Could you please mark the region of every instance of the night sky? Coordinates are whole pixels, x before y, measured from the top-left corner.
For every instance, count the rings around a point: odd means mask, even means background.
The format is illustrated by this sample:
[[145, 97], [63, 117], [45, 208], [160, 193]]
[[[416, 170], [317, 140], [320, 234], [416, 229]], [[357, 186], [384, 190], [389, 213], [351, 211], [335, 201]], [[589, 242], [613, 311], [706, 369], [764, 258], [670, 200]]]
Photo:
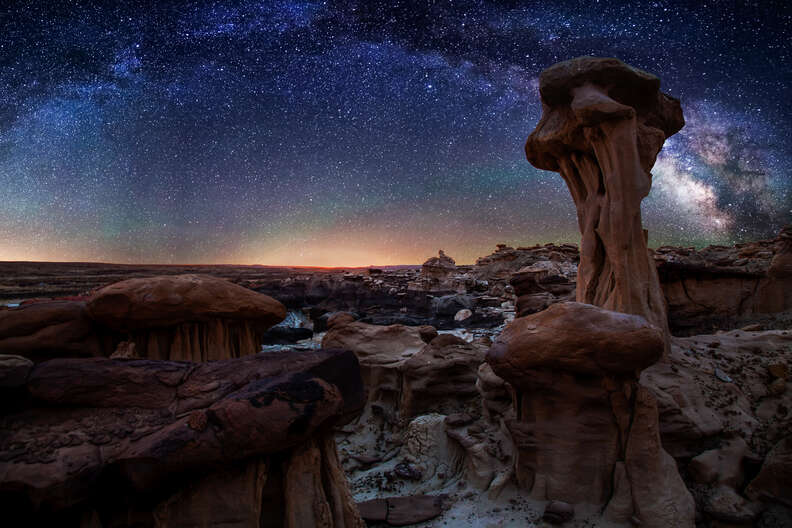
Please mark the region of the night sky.
[[653, 189], [643, 208], [651, 246], [726, 244], [772, 236], [792, 218], [792, 111], [792, 8], [780, 3], [704, 2], [642, 2], [640, 7], [603, 2], [298, 2], [294, 1], [192, 2], [69, 2], [65, 0], [0, 5], [0, 260], [63, 260], [147, 263], [247, 263], [313, 265], [418, 264], [442, 248], [462, 264], [491, 252], [497, 242], [519, 245], [580, 240], [571, 198], [559, 174], [535, 170], [524, 158], [523, 143], [540, 117], [537, 75], [550, 64], [581, 55], [614, 56], [661, 77], [664, 91], [681, 99], [688, 125], [668, 141], [655, 166]]

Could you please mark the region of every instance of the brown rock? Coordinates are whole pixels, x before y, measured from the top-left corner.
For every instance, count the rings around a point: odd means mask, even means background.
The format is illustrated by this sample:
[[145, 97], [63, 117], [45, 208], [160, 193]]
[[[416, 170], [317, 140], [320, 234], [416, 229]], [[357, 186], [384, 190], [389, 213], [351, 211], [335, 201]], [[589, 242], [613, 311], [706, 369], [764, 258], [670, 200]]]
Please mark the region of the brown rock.
[[428, 325], [422, 325], [418, 327], [419, 334], [424, 342], [429, 343], [439, 335], [435, 327]]
[[528, 371], [536, 369], [560, 369], [564, 371], [601, 376], [607, 373], [629, 374], [647, 367], [659, 359], [663, 350], [663, 336], [659, 329], [651, 325], [642, 317], [609, 311], [594, 306], [578, 303], [567, 302], [555, 304], [542, 312], [513, 320], [496, 340], [486, 356], [495, 373], [514, 384], [520, 384], [522, 378], [528, 377]]
[[[324, 350], [295, 354], [291, 352], [259, 354], [238, 359], [199, 364], [150, 360], [61, 359], [40, 363], [31, 373], [26, 384], [32, 400], [26, 409], [0, 417], [0, 456], [4, 460], [0, 477], [0, 497], [7, 506], [8, 493], [21, 494], [32, 503], [41, 504], [43, 512], [93, 503], [105, 488], [130, 495], [124, 500], [167, 500], [175, 488], [185, 491], [176, 502], [163, 507], [169, 517], [189, 518], [188, 505], [198, 499], [183, 486], [197, 474], [263, 456], [285, 452], [314, 440], [320, 451], [321, 466], [310, 471], [328, 471], [321, 479], [332, 517], [354, 518], [343, 505], [352, 501], [347, 491], [333, 489], [344, 484], [336, 458], [331, 436], [317, 441], [330, 426], [353, 418], [364, 405], [364, 394], [356, 359], [351, 352]], [[204, 487], [199, 495], [212, 494]], [[336, 522], [327, 526], [351, 526]]]
[[341, 326], [334, 326], [324, 336], [322, 346], [326, 348], [340, 348], [353, 351], [358, 358], [364, 384], [368, 392], [367, 407], [362, 416], [368, 416], [374, 408], [386, 414], [389, 418], [396, 419], [399, 413], [399, 403], [402, 392], [402, 376], [399, 370], [400, 365], [409, 358], [418, 353], [425, 345], [418, 328], [400, 325], [381, 326], [358, 322], [352, 322]]
[[25, 385], [28, 376], [34, 365], [32, 361], [20, 356], [0, 354], [0, 388], [13, 388]]
[[669, 526], [692, 527], [695, 508], [693, 498], [679, 475], [674, 459], [662, 449], [659, 432], [657, 404], [650, 391], [640, 385], [636, 393], [633, 421], [630, 427], [625, 456], [626, 467], [631, 483], [631, 489], [637, 516], [642, 522], [642, 526], [653, 528], [660, 528]]
[[724, 484], [736, 489], [742, 480], [742, 460], [748, 453], [748, 447], [745, 441], [740, 437], [735, 437], [724, 443], [721, 447], [707, 451], [695, 457], [688, 466], [688, 470], [694, 481], [703, 484]]
[[569, 521], [574, 518], [574, 508], [571, 504], [561, 501], [550, 501], [545, 507], [543, 515], [543, 519], [554, 524], [561, 524]]
[[485, 349], [467, 342], [451, 334], [441, 334], [430, 343], [424, 346], [419, 352], [403, 362], [399, 367], [402, 378], [402, 387], [399, 413], [402, 418], [408, 419], [426, 412], [453, 413], [470, 405], [478, 408], [479, 393], [476, 388], [477, 372], [480, 364], [484, 361]]
[[116, 331], [128, 333], [128, 342], [134, 344], [134, 355], [151, 359], [202, 361], [229, 359], [259, 352], [265, 331], [285, 317], [285, 306], [270, 297], [215, 277], [196, 275], [177, 275], [125, 280], [100, 289], [88, 303], [87, 308], [90, 315], [95, 321]]
[[356, 317], [352, 314], [348, 312], [336, 312], [327, 317], [327, 328], [340, 327], [353, 322], [356, 320]]
[[758, 475], [750, 482], [745, 491], [748, 497], [755, 500], [776, 500], [790, 506], [792, 494], [792, 436], [788, 436], [776, 444], [767, 456]]
[[446, 278], [456, 271], [456, 265], [454, 259], [446, 255], [443, 250], [439, 250], [437, 257], [429, 258], [422, 266], [421, 271], [421, 275], [428, 278], [442, 280]]
[[792, 258], [792, 249], [787, 247], [786, 238], [792, 229], [786, 228], [774, 239], [757, 241], [735, 246], [709, 246], [701, 249], [664, 247], [657, 250], [654, 256], [668, 307], [669, 323], [675, 335], [692, 335], [712, 332], [712, 328], [732, 328], [745, 327], [747, 331], [757, 331], [757, 325], [767, 328], [775, 327], [774, 314], [792, 309], [792, 273], [785, 272], [783, 262]]
[[20, 355], [37, 362], [58, 357], [87, 357], [104, 355], [104, 343], [95, 326], [87, 315], [85, 303], [80, 301], [50, 301], [34, 303], [15, 308], [0, 311], [0, 353]]
[[258, 525], [262, 507], [262, 490], [268, 475], [267, 461], [262, 458], [239, 464], [210, 474], [189, 484], [158, 505], [154, 513], [157, 527], [180, 527], [213, 525], [231, 528], [243, 528]]
[[659, 91], [660, 81], [654, 76], [626, 65], [617, 59], [588, 57], [580, 57], [551, 66], [540, 75], [540, 92], [543, 104], [542, 118], [528, 139], [525, 147], [527, 159], [538, 168], [560, 172], [568, 186], [576, 205], [580, 229], [583, 235], [577, 285], [577, 300], [621, 312], [640, 315], [667, 333], [666, 313], [654, 263], [649, 259], [639, 206], [651, 187], [650, 170], [666, 138], [677, 132], [684, 124], [679, 102]]
[[374, 522], [385, 522], [391, 526], [406, 526], [433, 519], [442, 513], [442, 506], [445, 499], [444, 495], [435, 496], [427, 495], [416, 495], [403, 497], [392, 497], [381, 499], [375, 499], [358, 503], [363, 519]]
[[125, 332], [172, 326], [187, 322], [206, 322], [221, 319], [250, 321], [265, 329], [271, 327], [284, 319], [286, 314], [285, 306], [272, 298], [222, 279], [201, 275], [179, 275], [131, 279], [112, 284], [97, 291], [86, 306], [92, 319], [112, 329]]

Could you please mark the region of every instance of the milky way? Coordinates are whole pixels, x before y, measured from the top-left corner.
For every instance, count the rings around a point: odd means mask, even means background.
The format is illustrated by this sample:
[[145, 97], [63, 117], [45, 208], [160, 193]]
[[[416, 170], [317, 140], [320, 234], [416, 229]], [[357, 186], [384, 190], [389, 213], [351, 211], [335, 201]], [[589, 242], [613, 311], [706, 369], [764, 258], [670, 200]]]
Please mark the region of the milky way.
[[753, 5], [647, 2], [638, 7], [601, 2], [251, 2], [129, 2], [113, 7], [111, 2], [27, 2], [0, 9], [0, 260], [78, 260], [82, 261], [349, 265], [418, 263], [442, 248], [460, 262], [470, 262], [502, 242], [518, 245], [579, 240], [572, 201], [559, 175], [534, 169], [524, 158], [523, 143], [540, 117], [537, 76], [548, 65], [580, 55], [614, 56], [661, 77], [665, 91], [681, 99], [688, 125], [668, 141], [654, 169], [654, 189], [644, 203], [644, 223], [650, 232], [650, 245], [730, 243], [771, 236], [792, 219], [792, 140], [788, 93], [792, 80], [792, 9], [766, 1]]

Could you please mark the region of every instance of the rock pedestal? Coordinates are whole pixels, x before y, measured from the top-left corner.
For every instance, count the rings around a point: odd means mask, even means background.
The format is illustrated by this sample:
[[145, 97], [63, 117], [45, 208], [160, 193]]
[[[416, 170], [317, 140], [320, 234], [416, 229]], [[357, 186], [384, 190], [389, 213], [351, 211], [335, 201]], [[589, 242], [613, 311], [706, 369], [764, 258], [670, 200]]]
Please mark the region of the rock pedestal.
[[37, 362], [55, 358], [92, 356], [137, 357], [161, 360], [181, 360], [198, 362], [236, 358], [259, 352], [267, 330], [284, 319], [287, 309], [277, 300], [225, 280], [203, 275], [175, 275], [125, 280], [102, 288], [85, 300], [49, 300], [0, 311], [0, 353], [21, 355]]
[[561, 172], [575, 203], [582, 240], [576, 300], [611, 310], [639, 315], [667, 333], [666, 311], [655, 268], [648, 255], [646, 233], [642, 228], [640, 204], [651, 188], [651, 168], [665, 140], [683, 127], [684, 121], [679, 101], [660, 92], [658, 78], [611, 58], [580, 57], [553, 66], [542, 72], [539, 83], [544, 114], [525, 144], [526, 157], [537, 168]]
[[489, 349], [487, 360], [495, 373], [513, 386], [516, 418], [506, 421], [517, 451], [515, 469], [519, 484], [539, 500], [556, 500], [600, 506], [609, 520], [625, 522], [635, 515], [646, 526], [693, 526], [693, 501], [678, 473], [674, 461], [661, 447], [656, 402], [650, 392], [638, 384], [639, 371], [660, 359], [664, 348], [664, 337], [661, 331], [639, 316], [613, 312], [589, 305], [569, 302], [556, 304], [544, 311], [514, 320]]

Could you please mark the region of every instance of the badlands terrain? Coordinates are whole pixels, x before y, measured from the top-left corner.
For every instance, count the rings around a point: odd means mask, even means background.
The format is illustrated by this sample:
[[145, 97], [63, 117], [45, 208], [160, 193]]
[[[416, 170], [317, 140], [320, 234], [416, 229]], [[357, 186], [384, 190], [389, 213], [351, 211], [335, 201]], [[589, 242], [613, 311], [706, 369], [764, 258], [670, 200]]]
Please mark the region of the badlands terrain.
[[416, 267], [345, 269], [273, 268], [250, 266], [129, 266], [96, 264], [2, 263], [0, 269], [0, 504], [8, 525], [107, 527], [219, 527], [508, 526], [779, 527], [792, 525], [792, 227], [783, 228], [775, 238], [727, 247], [649, 249], [639, 206], [651, 188], [651, 168], [665, 140], [684, 125], [680, 102], [659, 91], [659, 79], [615, 60], [584, 57], [550, 67], [539, 79], [544, 115], [525, 145], [527, 158], [535, 166], [562, 174], [578, 210], [581, 245], [503, 246], [471, 265], [460, 265], [442, 251]]
[[[142, 319], [124, 329], [125, 319], [117, 320], [92, 308], [113, 283], [132, 301], [136, 288], [177, 288], [180, 280], [206, 288], [217, 282], [229, 290], [237, 303], [246, 291], [279, 299], [277, 316], [260, 325], [274, 307], [251, 315], [258, 327], [249, 329], [265, 352], [251, 357], [252, 360], [223, 368], [212, 376], [222, 376], [226, 394], [242, 383], [223, 369], [244, 370], [246, 376], [264, 376], [253, 357], [284, 363], [289, 358], [324, 363], [322, 348], [352, 350], [360, 365], [367, 400], [355, 402], [359, 416], [331, 427], [338, 448], [338, 467], [348, 481], [351, 500], [369, 517], [384, 517], [385, 501], [393, 496], [412, 501], [394, 509], [409, 521], [428, 518], [418, 526], [528, 526], [542, 523], [546, 502], [541, 495], [521, 492], [515, 461], [520, 447], [510, 429], [516, 419], [515, 390], [497, 376], [484, 357], [507, 323], [574, 300], [579, 256], [576, 245], [502, 246], [473, 265], [457, 266], [448, 255], [432, 257], [422, 266], [383, 269], [268, 268], [255, 266], [122, 266], [66, 263], [3, 263], [0, 350], [3, 356], [3, 391], [18, 396], [20, 373], [34, 366], [10, 355], [26, 357], [36, 365], [37, 390], [58, 390], [51, 395], [32, 396], [42, 407], [25, 411], [42, 422], [27, 421], [28, 414], [3, 418], [3, 460], [39, 460], [31, 471], [55, 479], [42, 488], [3, 485], [5, 499], [19, 508], [20, 495], [32, 509], [34, 500], [63, 516], [59, 489], [74, 478], [65, 464], [89, 463], [87, 452], [103, 452], [93, 470], [115, 464], [104, 458], [111, 451], [125, 449], [132, 436], [143, 439], [183, 418], [186, 422], [196, 409], [216, 405], [209, 390], [206, 401], [158, 415], [177, 401], [171, 387], [159, 401], [157, 393], [161, 373], [134, 373], [136, 384], [125, 390], [118, 381], [134, 374], [122, 372], [135, 364], [131, 359], [105, 360], [67, 368], [57, 358], [157, 358], [162, 360], [229, 360], [247, 353], [227, 343], [216, 356], [198, 342], [173, 344], [188, 318], [209, 326], [211, 308], [195, 315], [168, 315], [167, 300], [158, 298], [145, 301], [156, 329]], [[673, 336], [668, 359], [645, 369], [640, 380], [657, 397], [661, 443], [677, 464], [695, 500], [700, 522], [785, 526], [790, 518], [788, 485], [765, 467], [766, 461], [788, 468], [792, 391], [788, 389], [789, 366], [792, 363], [792, 277], [778, 267], [789, 255], [790, 231], [776, 238], [732, 247], [658, 248], [652, 252], [669, 309], [668, 318]], [[255, 482], [255, 469], [245, 466], [204, 478], [215, 484], [191, 484], [191, 501], [206, 501], [213, 512], [217, 502], [236, 497]], [[601, 511], [587, 504], [586, 496], [576, 502], [570, 526], [604, 525]], [[67, 403], [73, 393], [79, 406], [65, 431], [45, 402]], [[545, 390], [533, 398], [560, 424], [564, 407]], [[220, 452], [200, 458], [202, 466], [226, 466]], [[86, 515], [109, 518], [99, 509], [87, 513], [68, 507], [78, 525]], [[190, 471], [177, 478], [170, 489], [179, 489], [192, 480]], [[6, 412], [25, 406], [5, 399]], [[93, 381], [82, 387], [67, 387], [92, 375]], [[586, 419], [583, 409], [575, 410], [574, 420]], [[155, 348], [150, 343], [165, 340], [169, 345]], [[127, 430], [106, 417], [109, 411]], [[185, 368], [169, 362], [166, 371]], [[552, 435], [576, 434], [567, 428]], [[104, 498], [101, 506], [107, 509], [113, 502]]]

